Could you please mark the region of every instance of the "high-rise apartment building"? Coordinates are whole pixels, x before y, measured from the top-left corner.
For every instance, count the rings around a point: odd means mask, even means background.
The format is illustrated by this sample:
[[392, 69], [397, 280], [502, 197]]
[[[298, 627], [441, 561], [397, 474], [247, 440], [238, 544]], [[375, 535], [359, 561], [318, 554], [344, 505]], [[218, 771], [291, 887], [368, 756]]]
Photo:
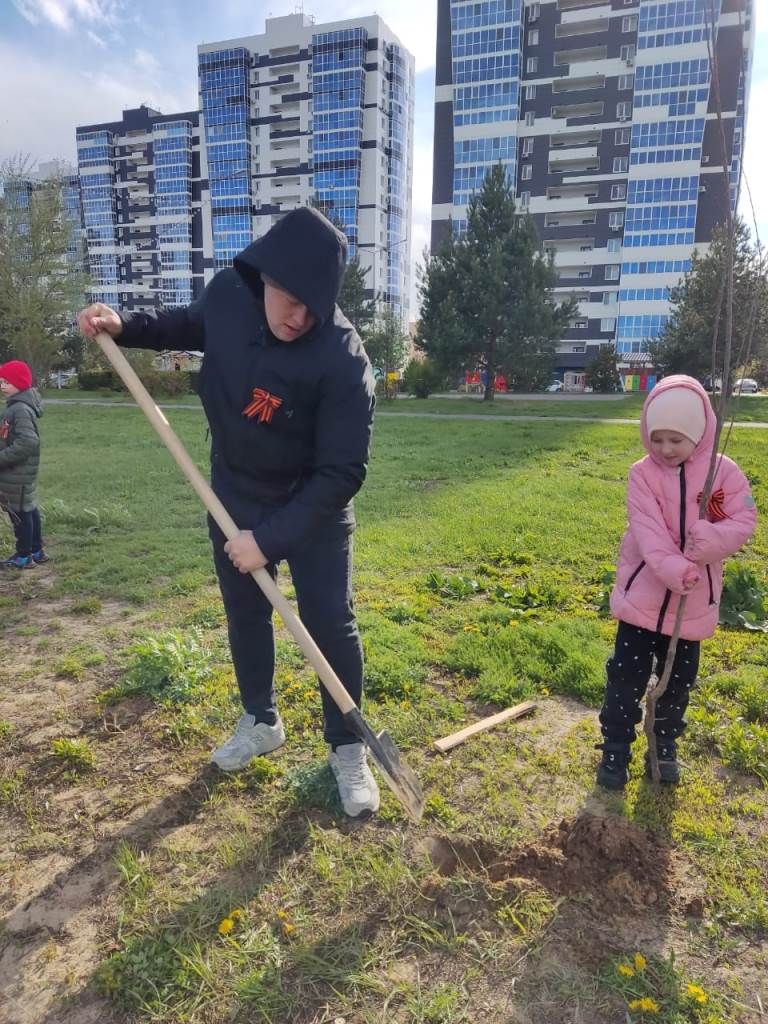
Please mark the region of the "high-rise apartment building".
[[310, 16], [300, 13], [267, 19], [264, 34], [202, 45], [198, 50], [201, 119], [210, 193], [210, 239], [206, 238], [206, 266], [213, 270], [230, 265], [233, 257], [254, 238], [262, 235], [287, 211], [314, 201], [341, 225], [367, 273], [368, 290], [407, 322], [409, 309], [410, 247], [414, 90], [414, 59], [380, 18], [375, 16], [318, 25]]
[[[647, 363], [647, 346], [668, 320], [670, 291], [690, 265], [692, 250], [705, 248], [735, 202], [742, 152], [754, 30], [751, 0], [714, 0], [690, 0], [547, 0], [522, 4], [521, 0], [438, 0], [432, 243], [435, 248], [450, 226], [464, 227], [469, 196], [480, 186], [489, 167], [501, 160], [515, 186], [519, 207], [533, 215], [545, 248], [554, 254], [559, 296], [577, 298], [580, 310], [560, 348], [558, 370], [575, 381], [601, 343], [615, 343], [625, 370]], [[713, 83], [710, 52], [719, 73]]]
[[79, 177], [86, 250], [86, 269], [91, 278], [93, 299], [127, 310], [187, 305], [202, 289], [204, 280], [203, 251], [203, 211], [206, 201], [204, 156], [202, 166], [198, 111], [167, 115], [143, 106], [123, 112], [121, 121], [78, 127], [76, 131]]

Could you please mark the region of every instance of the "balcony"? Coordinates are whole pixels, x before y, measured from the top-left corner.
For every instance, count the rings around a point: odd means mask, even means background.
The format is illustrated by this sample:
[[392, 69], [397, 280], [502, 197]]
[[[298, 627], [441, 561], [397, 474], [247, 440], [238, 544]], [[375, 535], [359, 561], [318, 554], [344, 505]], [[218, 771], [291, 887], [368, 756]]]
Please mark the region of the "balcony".
[[592, 75], [590, 76], [574, 77], [570, 76], [566, 79], [555, 79], [552, 84], [552, 90], [553, 94], [568, 93], [583, 91], [590, 91], [605, 88], [606, 83], [606, 79], [604, 75]]
[[596, 225], [596, 214], [585, 211], [566, 211], [549, 213], [545, 217], [544, 228], [568, 228], [582, 226]]
[[602, 116], [604, 109], [604, 105], [601, 101], [591, 103], [582, 103], [560, 104], [553, 105], [550, 116], [554, 119], [564, 119], [568, 120], [589, 117], [597, 117]]
[[560, 51], [556, 51], [554, 55], [554, 65], [557, 67], [603, 60], [607, 59], [608, 55], [608, 51], [607, 46], [595, 46], [591, 47], [568, 49]]
[[575, 37], [575, 36], [596, 34], [608, 30], [610, 22], [607, 17], [602, 18], [564, 22], [555, 26], [555, 39], [561, 39]]
[[560, 169], [563, 165], [567, 164], [584, 162], [587, 164], [599, 165], [598, 152], [598, 146], [573, 146], [575, 147], [559, 148], [550, 151], [549, 158], [549, 166], [554, 170]]

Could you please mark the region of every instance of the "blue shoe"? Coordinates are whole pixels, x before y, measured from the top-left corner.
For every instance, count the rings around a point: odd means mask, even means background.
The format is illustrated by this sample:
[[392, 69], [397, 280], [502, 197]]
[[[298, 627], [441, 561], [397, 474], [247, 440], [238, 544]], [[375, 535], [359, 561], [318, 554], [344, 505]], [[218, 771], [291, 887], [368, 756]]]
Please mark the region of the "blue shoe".
[[50, 559], [42, 548], [38, 551], [32, 553], [32, 558], [35, 564], [39, 565], [44, 564], [50, 561]]
[[15, 555], [0, 563], [0, 567], [8, 569], [31, 569], [35, 567], [35, 562], [31, 556], [25, 556]]

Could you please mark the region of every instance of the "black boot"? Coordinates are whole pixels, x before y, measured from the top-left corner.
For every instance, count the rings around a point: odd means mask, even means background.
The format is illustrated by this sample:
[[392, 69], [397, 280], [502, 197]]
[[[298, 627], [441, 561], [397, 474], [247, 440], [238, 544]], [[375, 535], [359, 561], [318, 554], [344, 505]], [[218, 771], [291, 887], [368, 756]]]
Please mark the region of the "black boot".
[[[661, 782], [667, 784], [677, 784], [680, 780], [680, 772], [675, 741], [671, 739], [663, 740], [657, 737], [656, 742], [656, 748]], [[645, 759], [645, 770], [647, 777], [651, 778], [650, 756], [646, 750]]]
[[606, 742], [596, 745], [596, 749], [603, 750], [602, 759], [597, 771], [596, 781], [598, 785], [605, 789], [617, 791], [624, 789], [629, 777], [628, 766], [631, 759], [630, 745], [626, 743]]

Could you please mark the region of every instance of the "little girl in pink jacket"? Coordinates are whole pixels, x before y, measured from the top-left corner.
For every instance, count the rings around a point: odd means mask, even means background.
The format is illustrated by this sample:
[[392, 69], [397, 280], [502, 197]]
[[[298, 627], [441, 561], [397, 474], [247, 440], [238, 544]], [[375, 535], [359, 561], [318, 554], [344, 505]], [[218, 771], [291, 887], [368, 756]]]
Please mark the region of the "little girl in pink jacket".
[[746, 477], [732, 459], [718, 455], [716, 476], [705, 519], [699, 519], [699, 502], [707, 477], [717, 424], [707, 394], [696, 380], [683, 374], [664, 378], [650, 393], [642, 410], [641, 433], [647, 455], [631, 467], [628, 486], [628, 526], [621, 544], [616, 581], [610, 600], [612, 614], [619, 622], [614, 653], [607, 663], [607, 685], [600, 717], [603, 755], [597, 776], [599, 786], [621, 790], [627, 782], [631, 743], [642, 715], [641, 704], [656, 660], [659, 672], [663, 667], [680, 599], [687, 596], [680, 640], [667, 692], [658, 700], [655, 733], [662, 781], [672, 783], [679, 781], [675, 741], [685, 728], [684, 716], [698, 669], [700, 641], [712, 635], [718, 623], [724, 559], [736, 553], [753, 533], [757, 513]]

